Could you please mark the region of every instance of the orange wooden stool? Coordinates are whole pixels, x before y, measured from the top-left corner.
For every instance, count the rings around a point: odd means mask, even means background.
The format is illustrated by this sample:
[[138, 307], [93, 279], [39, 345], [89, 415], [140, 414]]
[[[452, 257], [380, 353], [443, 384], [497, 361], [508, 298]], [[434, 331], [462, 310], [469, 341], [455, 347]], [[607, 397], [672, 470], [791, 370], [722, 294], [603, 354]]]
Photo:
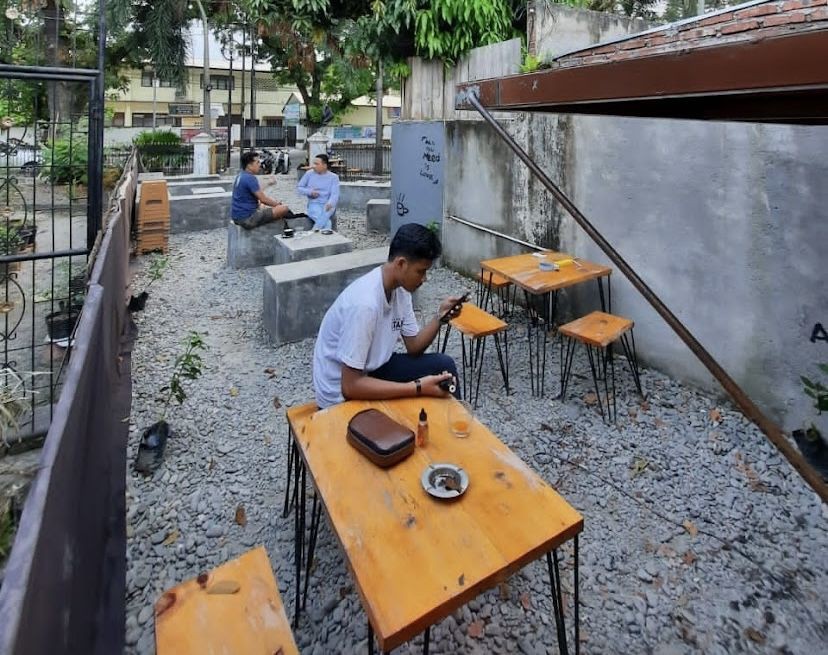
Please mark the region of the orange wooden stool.
[[[476, 407], [478, 398], [485, 351], [486, 337], [493, 336], [495, 344], [504, 385], [508, 396], [509, 390], [508, 347], [508, 323], [470, 303], [464, 303], [460, 314], [448, 322], [443, 337], [441, 352], [445, 352], [450, 331], [453, 326], [461, 335], [462, 359], [463, 397]], [[477, 380], [475, 385], [475, 371], [477, 375]], [[466, 341], [469, 340], [467, 353]], [[501, 345], [501, 334], [504, 339]]]
[[[587, 352], [595, 390], [602, 416], [606, 419], [598, 383], [598, 370], [602, 369], [607, 408], [607, 417], [612, 421], [616, 421], [615, 373], [612, 343], [617, 341], [621, 343], [638, 391], [643, 396], [638, 366], [632, 320], [604, 312], [595, 311], [590, 314], [559, 327], [558, 331], [561, 336], [561, 401], [565, 398], [570, 376], [575, 345], [579, 342], [583, 344]], [[612, 392], [611, 403], [606, 372], [608, 362], [610, 367], [612, 380]], [[564, 342], [566, 342], [566, 350], [564, 353]]]

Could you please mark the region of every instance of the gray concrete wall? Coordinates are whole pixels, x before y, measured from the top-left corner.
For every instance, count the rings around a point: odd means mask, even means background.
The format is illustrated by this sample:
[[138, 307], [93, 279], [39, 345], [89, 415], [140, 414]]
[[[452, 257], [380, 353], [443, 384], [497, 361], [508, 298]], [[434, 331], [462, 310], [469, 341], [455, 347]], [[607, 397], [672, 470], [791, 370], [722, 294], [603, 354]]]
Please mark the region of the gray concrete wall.
[[[537, 115], [509, 122], [508, 129], [734, 378], [767, 411], [791, 430], [813, 415], [798, 376], [817, 373], [815, 363], [827, 360], [825, 343], [808, 341], [815, 323], [828, 324], [828, 285], [825, 281], [823, 261], [828, 238], [828, 183], [828, 131], [819, 128], [617, 118]], [[488, 127], [477, 123], [447, 123], [445, 212], [530, 242], [611, 264], [575, 223], [565, 214]], [[718, 391], [718, 385], [672, 331], [619, 273], [613, 283], [614, 312], [634, 318], [640, 355], [646, 363], [681, 379]], [[443, 227], [444, 263], [469, 273], [477, 272], [479, 260], [524, 249], [447, 219]], [[568, 294], [564, 306], [575, 317], [597, 306], [592, 285]]]
[[534, 34], [536, 55], [540, 61], [547, 62], [566, 53], [592, 45], [646, 30], [656, 24], [640, 19], [634, 19], [610, 13], [582, 10], [562, 5], [545, 2], [535, 2]]

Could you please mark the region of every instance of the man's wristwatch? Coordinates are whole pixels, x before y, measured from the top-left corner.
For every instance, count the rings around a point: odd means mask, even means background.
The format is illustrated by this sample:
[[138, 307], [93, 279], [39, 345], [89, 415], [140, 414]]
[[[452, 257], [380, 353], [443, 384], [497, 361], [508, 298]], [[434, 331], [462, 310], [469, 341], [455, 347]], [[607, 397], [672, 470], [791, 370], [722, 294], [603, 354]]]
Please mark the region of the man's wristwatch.
[[416, 386], [416, 396], [420, 396], [422, 392], [422, 389], [421, 380], [418, 378], [414, 380], [414, 382]]

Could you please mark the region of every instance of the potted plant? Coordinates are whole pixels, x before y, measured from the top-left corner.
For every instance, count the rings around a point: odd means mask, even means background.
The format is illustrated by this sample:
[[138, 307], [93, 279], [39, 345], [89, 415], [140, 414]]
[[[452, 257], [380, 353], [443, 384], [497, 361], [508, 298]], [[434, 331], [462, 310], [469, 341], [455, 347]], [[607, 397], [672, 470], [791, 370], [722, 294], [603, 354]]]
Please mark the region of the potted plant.
[[[18, 253], [23, 245], [23, 241], [20, 237], [19, 230], [15, 227], [11, 225], [0, 225], [0, 256], [5, 256], [14, 255]], [[0, 265], [0, 276], [7, 276], [9, 273], [18, 271], [20, 266], [20, 262], [8, 262]]]
[[[805, 458], [827, 482], [828, 480], [828, 444], [815, 424], [811, 422], [811, 425], [805, 429], [794, 430], [792, 434], [800, 450]], [[814, 401], [814, 407], [819, 415], [824, 411], [828, 410], [828, 387], [820, 381], [815, 381], [801, 375], [804, 393]], [[823, 374], [828, 374], [828, 364], [819, 364], [818, 368]]]
[[199, 352], [206, 348], [202, 334], [192, 330], [184, 341], [184, 351], [176, 358], [169, 383], [161, 388], [158, 400], [161, 408], [158, 421], [145, 430], [142, 436], [134, 466], [137, 472], [147, 475], [155, 471], [161, 464], [166, 443], [171, 433], [169, 425], [165, 419], [171, 403], [175, 400], [180, 406], [187, 398], [183, 385], [184, 380], [196, 380], [202, 373], [203, 362]]
[[28, 407], [29, 394], [26, 390], [24, 381], [17, 372], [10, 368], [5, 367], [0, 370], [0, 443], [5, 447], [9, 447], [9, 437], [19, 430], [19, 420]]
[[145, 307], [148, 296], [148, 290], [153, 283], [161, 278], [169, 264], [168, 256], [155, 255], [149, 265], [147, 273], [149, 280], [143, 292], [137, 296], [131, 296], [128, 307], [129, 311], [142, 311]]
[[45, 318], [47, 332], [50, 340], [54, 342], [70, 338], [78, 321], [83, 305], [86, 289], [86, 266], [81, 266], [79, 271], [69, 278], [69, 262], [65, 261], [60, 263], [56, 270], [56, 279], [61, 280], [54, 285], [59, 289], [68, 288], [68, 298], [58, 300], [58, 311], [47, 314]]

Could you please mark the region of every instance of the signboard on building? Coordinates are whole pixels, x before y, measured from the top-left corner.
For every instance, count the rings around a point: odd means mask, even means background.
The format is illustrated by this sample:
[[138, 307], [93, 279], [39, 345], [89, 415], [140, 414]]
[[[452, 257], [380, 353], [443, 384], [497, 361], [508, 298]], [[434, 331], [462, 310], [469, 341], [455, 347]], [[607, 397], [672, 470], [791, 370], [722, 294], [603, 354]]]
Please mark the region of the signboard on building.
[[192, 103], [169, 103], [168, 108], [168, 114], [181, 116], [186, 115], [200, 115], [200, 105]]

